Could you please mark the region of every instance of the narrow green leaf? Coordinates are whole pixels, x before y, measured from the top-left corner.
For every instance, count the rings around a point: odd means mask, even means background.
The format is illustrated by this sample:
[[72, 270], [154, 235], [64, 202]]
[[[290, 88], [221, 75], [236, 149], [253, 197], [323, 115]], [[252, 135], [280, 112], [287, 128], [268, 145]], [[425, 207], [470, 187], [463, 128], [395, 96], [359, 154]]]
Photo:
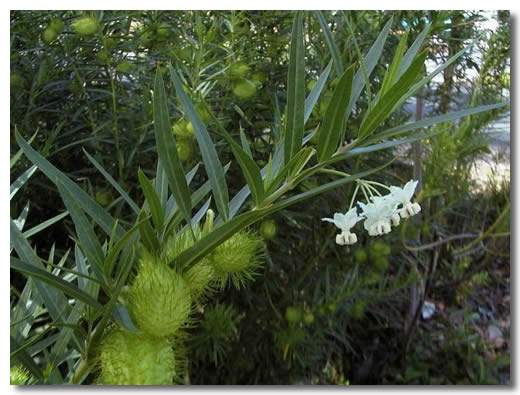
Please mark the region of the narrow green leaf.
[[431, 24], [428, 24], [425, 28], [419, 35], [414, 42], [406, 52], [403, 58], [396, 76], [395, 79], [399, 79], [404, 72], [408, 69], [413, 61], [416, 57], [420, 50], [431, 28]]
[[152, 215], [152, 219], [154, 223], [156, 229], [159, 234], [162, 232], [164, 223], [164, 214], [162, 210], [160, 199], [155, 191], [153, 186], [141, 169], [138, 169], [138, 179], [144, 194], [147, 203]]
[[[26, 156], [32, 162], [48, 177], [51, 182], [55, 183], [58, 178], [75, 198], [82, 210], [89, 214], [96, 223], [109, 235], [115, 222], [111, 215], [81, 188], [72, 181], [62, 172], [57, 169], [30, 146], [27, 143], [17, 132], [16, 135], [16, 140]], [[117, 232], [118, 236], [124, 233], [122, 228], [118, 225]]]
[[398, 71], [400, 68], [409, 32], [407, 29], [401, 37], [399, 44], [397, 48], [391, 65], [388, 70], [385, 74], [382, 86], [378, 95], [380, 99], [390, 88], [396, 79]]
[[23, 233], [24, 237], [28, 238], [40, 232], [50, 226], [59, 221], [68, 215], [69, 215], [69, 211], [66, 211], [53, 217], [29, 229]]
[[[31, 374], [37, 378], [38, 380], [42, 380], [44, 376], [42, 370], [38, 367], [34, 361], [26, 351], [20, 351], [16, 357], [16, 358], [23, 366], [29, 370]], [[10, 345], [11, 349], [17, 349], [21, 347], [17, 340], [10, 336]]]
[[461, 118], [475, 114], [488, 111], [502, 107], [503, 107], [509, 104], [508, 102], [504, 102], [500, 103], [481, 106], [441, 115], [415, 122], [409, 123], [392, 128], [379, 133], [378, 133], [366, 141], [366, 143], [370, 143], [384, 139], [397, 136], [408, 132], [414, 130]]
[[240, 166], [248, 184], [256, 204], [260, 205], [264, 198], [264, 188], [259, 168], [255, 161], [236, 143], [233, 140], [229, 134], [225, 132], [224, 136], [231, 147], [232, 151]]
[[402, 105], [412, 96], [417, 92], [424, 86], [430, 82], [433, 78], [456, 61], [460, 57], [470, 48], [474, 45], [475, 41], [473, 42], [448, 59], [447, 61], [432, 72], [410, 87], [406, 95], [404, 95], [396, 102], [392, 111], [398, 108]]
[[37, 170], [37, 166], [33, 165], [18, 177], [15, 182], [12, 183], [10, 187], [10, 201], [18, 191], [25, 183], [35, 172]]
[[[310, 159], [315, 152], [314, 148], [310, 147], [304, 148], [293, 157], [290, 162], [283, 167], [277, 174], [275, 177], [269, 177], [273, 179], [268, 183], [267, 195], [269, 195], [275, 191], [281, 184], [285, 179], [290, 179], [300, 172], [301, 170]], [[265, 180], [268, 180], [267, 175]], [[269, 167], [268, 172], [269, 174]]]
[[400, 78], [378, 102], [369, 112], [367, 112], [361, 124], [359, 134], [359, 139], [364, 139], [370, 134], [392, 113], [395, 108], [395, 103], [401, 99], [406, 93], [409, 87], [414, 83], [422, 68], [427, 55], [427, 51], [423, 51], [412, 63], [412, 64], [404, 74]]
[[83, 150], [88, 158], [114, 188], [129, 205], [136, 214], [139, 212], [139, 208], [137, 205], [128, 194], [106, 170], [84, 149]]
[[297, 10], [294, 20], [292, 32], [288, 75], [287, 92], [287, 119], [285, 136], [284, 157], [284, 163], [288, 163], [293, 156], [301, 149], [304, 131], [305, 84], [305, 49], [303, 37], [303, 13]]
[[105, 261], [105, 273], [108, 279], [111, 277], [113, 268], [120, 252], [127, 244], [135, 241], [134, 237], [133, 239], [134, 232], [140, 228], [144, 221], [148, 221], [148, 218], [146, 218], [139, 222], [138, 222], [121, 237], [108, 252], [107, 257]]
[[317, 150], [317, 157], [320, 162], [326, 160], [332, 156], [337, 149], [344, 132], [344, 124], [347, 113], [347, 109], [349, 105], [351, 98], [352, 85], [354, 72], [354, 66], [351, 66], [345, 71], [335, 89], [329, 105], [328, 105], [325, 117], [319, 131], [319, 138]]
[[[391, 17], [390, 19], [384, 27], [373, 44], [365, 57], [364, 62], [368, 76], [369, 76], [377, 64], [384, 48], [385, 43], [391, 27], [393, 20]], [[349, 116], [357, 101], [365, 85], [365, 77], [361, 68], [355, 73], [352, 89], [352, 96], [347, 111], [347, 117]]]
[[216, 206], [219, 213], [226, 221], [229, 216], [229, 199], [227, 186], [223, 167], [220, 162], [215, 147], [207, 130], [183, 88], [182, 83], [170, 64], [169, 69], [175, 88], [176, 92], [189, 120], [190, 120], [193, 126], [195, 136], [199, 146], [206, 171], [211, 185]]
[[12, 257], [10, 259], [10, 267], [28, 276], [38, 279], [47, 283], [53, 287], [62, 291], [66, 294], [95, 308], [96, 310], [103, 311], [103, 306], [89, 295], [70, 283], [60, 278], [49, 273], [45, 270], [24, 262], [16, 258]]
[[242, 148], [247, 155], [251, 158], [253, 158], [252, 152], [248, 142], [247, 137], [246, 137], [242, 127], [240, 125], [240, 137]]
[[189, 225], [191, 221], [191, 199], [189, 190], [186, 182], [183, 168], [179, 158], [174, 136], [171, 131], [171, 127], [169, 119], [166, 94], [161, 74], [158, 70], [155, 77], [154, 94], [154, 126], [158, 155], [167, 177], [172, 192], [180, 208], [184, 218]]
[[75, 226], [83, 251], [87, 257], [88, 261], [91, 265], [93, 271], [98, 279], [104, 282], [105, 278], [103, 272], [104, 254], [100, 243], [89, 221], [77, 204], [73, 197], [60, 181], [55, 182], [59, 192], [64, 202], [66, 207], [70, 214]]
[[[10, 168], [14, 168], [13, 167], [18, 161], [22, 155], [23, 153], [23, 151], [21, 149], [17, 151], [17, 152], [10, 160]], [[29, 144], [31, 144], [38, 132], [38, 130], [29, 138], [28, 143]], [[18, 132], [18, 130], [16, 126], [15, 125], [15, 130], [17, 134]]]
[[320, 96], [322, 91], [325, 86], [331, 70], [332, 60], [327, 66], [320, 76], [320, 77], [305, 100], [304, 111], [304, 124], [307, 122]]
[[[63, 312], [64, 308], [68, 308], [68, 301], [62, 293], [35, 278], [34, 285], [53, 320], [58, 321]], [[20, 259], [31, 264], [36, 267], [43, 268], [43, 264], [32, 248], [12, 220], [10, 222], [10, 240]]]
[[[150, 217], [148, 217], [143, 208], [139, 214], [137, 220], [139, 224], [139, 231], [142, 239], [145, 246], [149, 251], [154, 252], [159, 251], [160, 245], [158, 238], [153, 229], [150, 223]], [[190, 221], [191, 224], [191, 218]]]
[[344, 69], [343, 64], [337, 47], [333, 38], [327, 22], [321, 11], [317, 10], [314, 12], [319, 22], [321, 27], [334, 62], [337, 77], [343, 75]]

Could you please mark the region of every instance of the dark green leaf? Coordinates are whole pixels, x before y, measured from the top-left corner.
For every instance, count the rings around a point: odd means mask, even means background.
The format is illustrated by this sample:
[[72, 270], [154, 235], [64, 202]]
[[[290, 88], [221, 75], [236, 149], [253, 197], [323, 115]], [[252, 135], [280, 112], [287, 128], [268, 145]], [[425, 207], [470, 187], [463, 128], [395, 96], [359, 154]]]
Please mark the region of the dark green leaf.
[[334, 62], [337, 77], [343, 75], [344, 69], [343, 64], [337, 47], [333, 38], [327, 22], [324, 17], [320, 10], [316, 10], [318, 11], [314, 11], [317, 17], [321, 27]]
[[162, 232], [164, 223], [164, 213], [163, 213], [160, 200], [151, 183], [140, 168], [138, 171], [138, 179], [144, 194], [147, 203], [152, 215], [152, 219], [155, 225], [156, 230], [159, 234]]
[[287, 89], [287, 119], [285, 136], [284, 157], [284, 163], [288, 163], [293, 156], [301, 149], [304, 130], [305, 87], [305, 50], [303, 36], [303, 13], [297, 10], [294, 20], [291, 41]]
[[344, 132], [344, 124], [347, 113], [347, 109], [351, 99], [352, 84], [354, 71], [354, 66], [351, 66], [345, 71], [335, 89], [329, 105], [328, 105], [325, 117], [319, 131], [319, 138], [317, 150], [317, 158], [321, 162], [331, 157], [337, 149]]
[[193, 126], [195, 136], [199, 146], [204, 164], [211, 186], [216, 205], [219, 212], [226, 221], [229, 216], [229, 201], [227, 185], [225, 179], [224, 170], [219, 160], [215, 147], [207, 130], [183, 88], [182, 84], [172, 67], [169, 65], [170, 74], [173, 80], [176, 92], [189, 120], [190, 120]]
[[186, 222], [190, 225], [191, 219], [191, 199], [189, 190], [186, 182], [183, 168], [179, 158], [175, 139], [172, 133], [169, 117], [166, 94], [161, 74], [158, 70], [155, 77], [154, 94], [154, 125], [157, 149], [160, 161], [166, 174], [172, 193], [174, 196]]

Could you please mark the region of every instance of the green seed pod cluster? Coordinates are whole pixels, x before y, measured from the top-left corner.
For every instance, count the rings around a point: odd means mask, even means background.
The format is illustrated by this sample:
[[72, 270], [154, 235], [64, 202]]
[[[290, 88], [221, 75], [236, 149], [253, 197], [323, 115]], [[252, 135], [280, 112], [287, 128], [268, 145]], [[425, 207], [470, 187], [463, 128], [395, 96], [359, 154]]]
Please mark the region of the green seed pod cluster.
[[87, 16], [76, 19], [71, 25], [74, 32], [82, 36], [86, 36], [95, 34], [99, 29], [100, 27], [96, 18]]
[[153, 336], [162, 337], [171, 335], [188, 322], [192, 303], [190, 290], [182, 276], [163, 262], [156, 259], [147, 252], [143, 252], [138, 272], [128, 290], [126, 294], [129, 309], [132, 316], [140, 329]]
[[16, 365], [18, 366], [14, 366], [10, 367], [10, 385], [26, 385], [28, 381], [30, 378], [30, 376], [27, 370], [26, 371], [23, 367]]
[[245, 280], [252, 280], [263, 262], [264, 244], [262, 238], [254, 232], [242, 231], [237, 233], [216, 248], [210, 258], [219, 276], [219, 282], [222, 288], [230, 277], [234, 285], [239, 289]]
[[135, 334], [119, 329], [115, 329], [105, 337], [101, 345], [100, 358], [101, 375], [98, 381], [105, 385], [172, 385], [175, 377], [176, 362], [173, 347], [173, 341], [167, 337], [155, 337], [148, 334]]
[[257, 89], [260, 86], [265, 82], [266, 76], [264, 72], [256, 72], [252, 74], [249, 66], [243, 62], [236, 62], [230, 66], [227, 72], [227, 76], [232, 82], [232, 92], [237, 98], [245, 100], [249, 99], [256, 95]]

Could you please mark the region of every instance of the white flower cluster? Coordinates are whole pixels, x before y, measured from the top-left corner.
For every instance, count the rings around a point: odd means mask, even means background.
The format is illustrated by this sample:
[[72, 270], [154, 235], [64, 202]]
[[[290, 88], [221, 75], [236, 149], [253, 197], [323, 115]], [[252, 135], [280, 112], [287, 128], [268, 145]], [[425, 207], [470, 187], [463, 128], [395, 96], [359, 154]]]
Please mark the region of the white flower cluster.
[[356, 207], [351, 208], [345, 214], [335, 213], [333, 219], [329, 218], [324, 218], [321, 220], [333, 223], [342, 231], [336, 237], [336, 243], [342, 245], [350, 245], [357, 242], [357, 236], [350, 231], [358, 221], [365, 219], [364, 226], [370, 236], [376, 236], [385, 234], [391, 232], [391, 226], [398, 226], [401, 219], [407, 218], [420, 212], [421, 208], [419, 204], [411, 201], [417, 185], [418, 181], [409, 180], [403, 188], [391, 186], [389, 194], [384, 196], [372, 196], [370, 202], [364, 203], [358, 202], [362, 212], [359, 216]]

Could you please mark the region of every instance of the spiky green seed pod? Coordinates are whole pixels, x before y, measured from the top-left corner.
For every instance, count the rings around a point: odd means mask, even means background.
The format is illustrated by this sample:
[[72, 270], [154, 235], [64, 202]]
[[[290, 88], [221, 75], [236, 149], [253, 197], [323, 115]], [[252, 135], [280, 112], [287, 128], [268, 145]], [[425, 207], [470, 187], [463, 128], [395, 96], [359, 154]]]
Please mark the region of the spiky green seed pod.
[[43, 34], [43, 40], [47, 43], [49, 44], [57, 38], [58, 34], [55, 30], [50, 27], [46, 28]]
[[296, 307], [292, 306], [290, 306], [286, 308], [285, 315], [286, 320], [291, 323], [297, 323], [301, 321], [302, 317], [302, 313], [300, 309]]
[[75, 20], [72, 24], [72, 28], [77, 34], [85, 36], [94, 34], [98, 31], [99, 27], [98, 21], [93, 17], [82, 17]]
[[138, 273], [129, 288], [127, 294], [128, 307], [135, 321], [140, 329], [149, 334], [159, 337], [171, 336], [188, 321], [192, 303], [190, 291], [182, 276], [168, 266], [164, 262], [158, 261], [147, 253], [143, 252]]
[[271, 219], [272, 220], [265, 220], [261, 223], [260, 228], [260, 234], [264, 239], [271, 240], [276, 236], [277, 231], [276, 227], [276, 223], [275, 221]]
[[171, 385], [175, 376], [175, 355], [172, 342], [169, 338], [164, 337], [160, 338], [144, 334], [136, 334], [120, 330], [113, 330], [103, 341], [100, 348], [100, 359], [101, 373], [100, 382], [105, 385]]
[[192, 139], [188, 138], [179, 138], [176, 143], [179, 159], [182, 161], [186, 161], [190, 160], [193, 156], [194, 152], [194, 149]]
[[179, 119], [178, 121], [174, 123], [172, 127], [172, 131], [175, 135], [183, 137], [193, 137], [194, 135], [194, 131], [193, 126], [191, 122], [185, 119]]
[[235, 234], [229, 239], [216, 248], [210, 258], [217, 271], [221, 274], [220, 282], [223, 287], [229, 275], [237, 289], [246, 280], [252, 280], [257, 270], [263, 262], [263, 251], [264, 245], [262, 239], [256, 233], [243, 231]]
[[233, 83], [232, 90], [233, 94], [237, 97], [241, 99], [248, 99], [252, 97], [256, 94], [257, 88], [255, 84], [251, 81], [246, 79], [242, 79], [237, 81]]
[[12, 366], [10, 369], [10, 384], [13, 385], [25, 385], [29, 379], [31, 377], [30, 376], [27, 370], [20, 366]]
[[218, 276], [215, 269], [212, 264], [210, 264], [208, 260], [202, 260], [193, 266], [185, 273], [183, 277], [191, 292], [193, 300], [197, 299], [205, 293], [205, 292], [210, 290], [212, 285]]

